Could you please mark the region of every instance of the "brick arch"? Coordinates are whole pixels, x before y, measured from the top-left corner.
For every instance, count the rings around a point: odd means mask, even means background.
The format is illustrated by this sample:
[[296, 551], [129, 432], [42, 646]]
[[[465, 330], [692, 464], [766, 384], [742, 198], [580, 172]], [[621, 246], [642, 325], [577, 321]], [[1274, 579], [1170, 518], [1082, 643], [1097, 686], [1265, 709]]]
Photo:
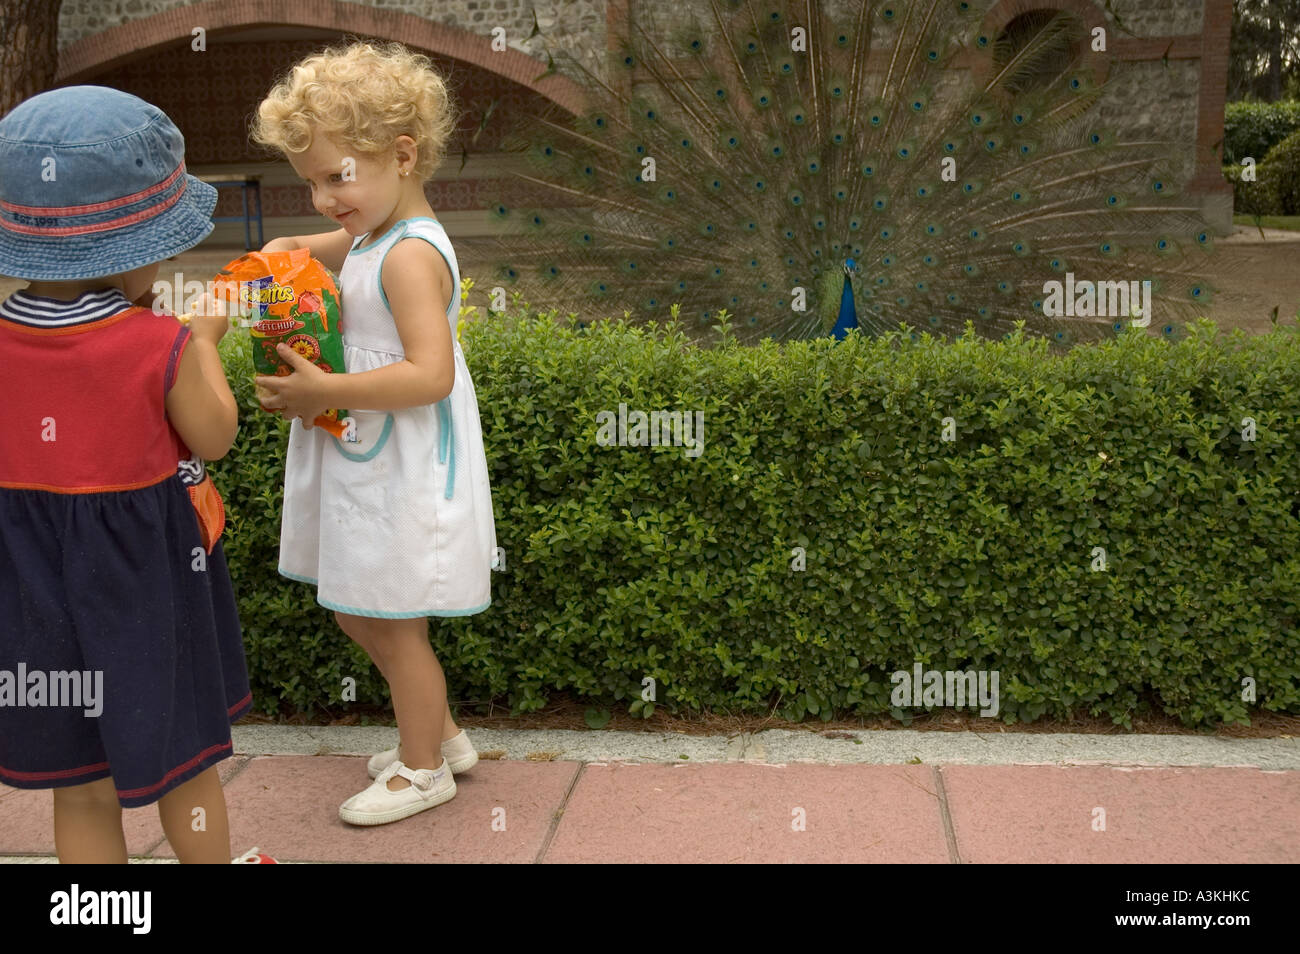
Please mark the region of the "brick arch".
[[[1074, 14], [1082, 21], [1085, 33], [1089, 40], [1094, 27], [1107, 27], [1103, 11], [1091, 0], [997, 0], [986, 13], [981, 24], [981, 33], [993, 41], [1010, 22], [1023, 14], [1041, 10], [1055, 10]], [[1085, 44], [1080, 65], [1081, 69], [1090, 69], [1095, 84], [1102, 85], [1109, 74], [1111, 57], [1092, 51], [1090, 45]], [[973, 64], [973, 79], [981, 85], [993, 75], [992, 44]], [[1113, 40], [1108, 29], [1108, 47]]]
[[289, 15], [282, 0], [209, 0], [189, 6], [177, 7], [123, 24], [78, 41], [60, 52], [57, 85], [87, 83], [96, 75], [192, 37], [192, 29], [202, 25], [210, 39], [240, 29], [265, 26], [314, 28], [391, 39], [475, 66], [508, 79], [540, 95], [575, 116], [583, 111], [586, 100], [583, 88], [569, 78], [557, 74], [538, 79], [542, 64], [526, 54], [513, 49], [495, 52], [488, 37], [393, 10], [380, 9], [340, 0], [295, 0]]

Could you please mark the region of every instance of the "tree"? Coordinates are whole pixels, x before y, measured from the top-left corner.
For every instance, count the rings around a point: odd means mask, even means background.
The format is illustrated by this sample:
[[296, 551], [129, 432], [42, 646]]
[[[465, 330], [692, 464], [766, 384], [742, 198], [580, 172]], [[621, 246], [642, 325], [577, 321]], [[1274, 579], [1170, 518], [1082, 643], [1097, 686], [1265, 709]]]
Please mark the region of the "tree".
[[17, 104], [53, 85], [57, 73], [59, 16], [63, 0], [0, 0], [0, 117], [6, 114]]

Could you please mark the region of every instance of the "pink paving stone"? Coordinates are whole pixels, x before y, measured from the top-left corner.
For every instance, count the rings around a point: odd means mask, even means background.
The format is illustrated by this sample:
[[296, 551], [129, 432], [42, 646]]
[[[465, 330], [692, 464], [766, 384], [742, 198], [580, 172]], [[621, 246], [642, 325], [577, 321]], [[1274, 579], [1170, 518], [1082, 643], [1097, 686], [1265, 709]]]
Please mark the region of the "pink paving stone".
[[[226, 789], [233, 849], [236, 854], [255, 846], [280, 861], [363, 862], [533, 862], [579, 766], [574, 762], [481, 761], [470, 771], [457, 777], [457, 796], [449, 802], [393, 824], [369, 827], [352, 827], [338, 819], [338, 806], [368, 784], [365, 758], [314, 756], [253, 757], [245, 769]], [[493, 831], [494, 809], [504, 809], [505, 831]], [[164, 843], [154, 856], [170, 857], [170, 850]]]
[[[942, 772], [961, 861], [979, 863], [1294, 863], [1300, 860], [1300, 772], [1269, 772], [1248, 768], [1184, 768], [1124, 769], [1105, 767], [1001, 766], [944, 766]], [[1092, 831], [1094, 807], [1105, 808], [1106, 831]]]
[[[677, 764], [589, 764], [571, 796], [560, 825], [545, 858], [546, 862], [686, 863], [913, 862], [948, 863], [949, 857], [932, 767], [919, 765], [769, 765], [750, 763]], [[794, 831], [795, 808], [803, 809], [807, 830]]]
[[[3, 786], [4, 797], [0, 799], [0, 854], [55, 854], [52, 790], [15, 789]], [[122, 815], [128, 855], [143, 856], [164, 839], [156, 804], [140, 808], [124, 809]], [[243, 757], [233, 757], [218, 764], [219, 776], [224, 784], [240, 770], [247, 759]]]

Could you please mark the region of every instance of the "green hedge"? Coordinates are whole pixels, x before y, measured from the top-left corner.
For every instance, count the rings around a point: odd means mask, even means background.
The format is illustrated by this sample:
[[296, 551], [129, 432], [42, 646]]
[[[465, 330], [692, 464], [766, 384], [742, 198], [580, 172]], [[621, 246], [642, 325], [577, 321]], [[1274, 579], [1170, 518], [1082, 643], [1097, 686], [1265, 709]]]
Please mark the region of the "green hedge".
[[1239, 164], [1244, 157], [1253, 157], [1257, 163], [1262, 161], [1272, 147], [1300, 127], [1300, 102], [1286, 101], [1274, 103], [1240, 102], [1227, 104], [1225, 112], [1223, 160], [1225, 164]]
[[[1202, 319], [1178, 342], [1131, 332], [1112, 342], [1053, 357], [1039, 339], [943, 343], [912, 335], [695, 349], [670, 326], [643, 330], [603, 321], [589, 328], [519, 312], [464, 326], [463, 345], [477, 389], [505, 570], [494, 573], [492, 608], [474, 617], [435, 620], [430, 633], [455, 698], [504, 701], [516, 713], [540, 709], [557, 690], [600, 706], [639, 705], [643, 676], [656, 679], [658, 704], [677, 714], [709, 710], [825, 718], [890, 712], [891, 672], [913, 668], [999, 670], [1002, 718], [1010, 721], [1100, 713], [1125, 726], [1138, 713], [1160, 708], [1191, 725], [1246, 721], [1252, 710], [1300, 713], [1300, 336], [1289, 326], [1255, 338], [1219, 335]], [[232, 337], [225, 354], [245, 413], [237, 446], [213, 470], [230, 509], [227, 550], [240, 602], [256, 706], [266, 712], [338, 713], [342, 677], [356, 677], [358, 704], [387, 701], [379, 675], [314, 600], [314, 589], [275, 574], [286, 425], [255, 408], [245, 341]], [[596, 413], [630, 409], [704, 412], [704, 453], [690, 458], [683, 447], [600, 447]], [[1259, 702], [1243, 702], [1242, 684], [1254, 678]], [[1254, 442], [1240, 436], [1245, 416], [1258, 422]], [[806, 570], [791, 570], [795, 547], [806, 551]], [[956, 441], [940, 439], [948, 417], [956, 422]]]

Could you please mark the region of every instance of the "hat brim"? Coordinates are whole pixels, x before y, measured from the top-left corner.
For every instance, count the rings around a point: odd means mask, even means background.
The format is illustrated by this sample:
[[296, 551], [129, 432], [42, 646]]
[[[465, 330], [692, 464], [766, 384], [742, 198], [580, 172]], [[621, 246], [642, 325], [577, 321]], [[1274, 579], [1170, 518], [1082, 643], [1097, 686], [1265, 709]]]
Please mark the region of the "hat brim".
[[24, 235], [0, 228], [0, 275], [32, 281], [65, 281], [96, 278], [124, 273], [174, 256], [195, 246], [213, 232], [212, 214], [217, 202], [217, 189], [186, 173], [187, 186], [178, 201], [159, 215], [144, 222], [116, 230], [65, 237], [40, 237]]

